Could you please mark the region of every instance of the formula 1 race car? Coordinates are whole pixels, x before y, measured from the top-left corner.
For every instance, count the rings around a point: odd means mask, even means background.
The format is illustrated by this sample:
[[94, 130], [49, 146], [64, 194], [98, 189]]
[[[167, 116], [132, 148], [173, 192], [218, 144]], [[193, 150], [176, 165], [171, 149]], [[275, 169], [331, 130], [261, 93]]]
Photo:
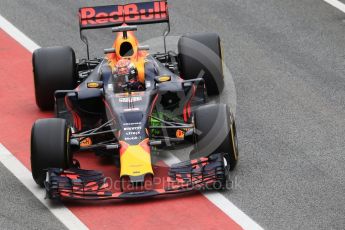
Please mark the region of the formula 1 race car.
[[[41, 110], [55, 110], [56, 118], [40, 119], [33, 124], [31, 136], [31, 162], [32, 174], [35, 182], [46, 189], [48, 199], [84, 199], [89, 200], [112, 199], [127, 199], [185, 192], [202, 189], [222, 189], [226, 186], [227, 174], [235, 168], [238, 158], [238, 152], [235, 119], [226, 104], [206, 104], [207, 95], [219, 95], [224, 87], [224, 80], [220, 39], [218, 35], [210, 33], [182, 36], [178, 43], [178, 54], [167, 50], [165, 41], [170, 29], [167, 1], [155, 1], [121, 5], [89, 7], [79, 9], [80, 27], [80, 34], [87, 47], [87, 58], [76, 61], [74, 50], [69, 47], [58, 47], [40, 48], [33, 53], [33, 63], [36, 103]], [[155, 170], [151, 156], [161, 149], [183, 147], [191, 143], [194, 147], [190, 154], [190, 160], [169, 166], [165, 187], [154, 186]], [[116, 191], [110, 186], [102, 172], [80, 168], [80, 164], [74, 155], [90, 151], [106, 159], [115, 159], [114, 167], [119, 168], [120, 190]], [[148, 54], [149, 47], [140, 45], [134, 33], [138, 24], [167, 23], [167, 28], [164, 34], [164, 53]], [[87, 38], [83, 35], [83, 30], [112, 27], [112, 32], [116, 33], [116, 38], [112, 47], [104, 50], [105, 58], [90, 59]]]

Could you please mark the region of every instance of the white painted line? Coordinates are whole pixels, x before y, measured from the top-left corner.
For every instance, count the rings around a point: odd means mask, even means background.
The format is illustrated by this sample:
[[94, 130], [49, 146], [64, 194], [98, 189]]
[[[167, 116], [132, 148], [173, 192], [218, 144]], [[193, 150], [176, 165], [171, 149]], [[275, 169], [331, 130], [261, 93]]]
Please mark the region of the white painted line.
[[[211, 193], [202, 193], [207, 199], [221, 210], [234, 221], [244, 229], [247, 230], [263, 230], [263, 228], [257, 223], [248, 216], [241, 210], [233, 204], [233, 203], [218, 192], [213, 192]], [[166, 153], [168, 159], [164, 159], [164, 162], [170, 166], [170, 165], [181, 162], [176, 156], [169, 152]]]
[[11, 23], [2, 16], [0, 14], [0, 28], [3, 30], [19, 43], [32, 53], [32, 52], [40, 47], [23, 33], [18, 29]]
[[53, 215], [59, 220], [69, 229], [88, 229], [71, 211], [62, 204], [58, 205], [54, 205], [49, 201], [44, 199], [45, 195], [45, 190], [41, 188], [35, 183], [29, 170], [13, 155], [0, 143], [0, 161], [13, 175], [17, 177], [20, 182], [31, 192], [32, 192], [35, 197], [50, 210]]
[[341, 11], [345, 13], [345, 4], [337, 0], [324, 0], [325, 2], [333, 6]]
[[[36, 194], [44, 193], [36, 187], [33, 188], [34, 182], [29, 171], [10, 153], [0, 144], [0, 146], [7, 151], [10, 156], [11, 160], [3, 160], [3, 157], [0, 156], [0, 160], [12, 173], [16, 175], [18, 179], [24, 183], [35, 195], [41, 202], [49, 208], [58, 219], [68, 227], [72, 225], [73, 230], [78, 223], [81, 226], [77, 229], [82, 229], [86, 228], [74, 214], [65, 207], [61, 207], [60, 211], [50, 207], [47, 203], [42, 200], [43, 195], [36, 196]], [[221, 194], [217, 192], [211, 193], [203, 194], [205, 197], [245, 230], [263, 230], [263, 228], [238, 208], [230, 201]], [[24, 34], [20, 31], [12, 24], [0, 15], [0, 24], [1, 28], [5, 31], [26, 48], [31, 52], [40, 47], [34, 42]], [[164, 161], [169, 165], [180, 162], [180, 161], [177, 157], [170, 153], [167, 154], [169, 158]], [[22, 168], [22, 172], [18, 174], [16, 167], [13, 166], [16, 164]], [[0, 155], [1, 153], [1, 147], [0, 149]], [[21, 180], [25, 177], [25, 180]]]

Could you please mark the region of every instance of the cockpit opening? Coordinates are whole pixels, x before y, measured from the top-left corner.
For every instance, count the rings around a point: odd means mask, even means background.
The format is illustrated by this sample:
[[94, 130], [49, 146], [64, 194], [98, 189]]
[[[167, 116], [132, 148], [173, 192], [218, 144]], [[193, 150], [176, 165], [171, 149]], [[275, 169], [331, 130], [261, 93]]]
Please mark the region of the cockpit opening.
[[133, 55], [134, 53], [133, 47], [131, 43], [127, 42], [123, 42], [120, 47], [120, 56], [124, 57], [128, 57]]

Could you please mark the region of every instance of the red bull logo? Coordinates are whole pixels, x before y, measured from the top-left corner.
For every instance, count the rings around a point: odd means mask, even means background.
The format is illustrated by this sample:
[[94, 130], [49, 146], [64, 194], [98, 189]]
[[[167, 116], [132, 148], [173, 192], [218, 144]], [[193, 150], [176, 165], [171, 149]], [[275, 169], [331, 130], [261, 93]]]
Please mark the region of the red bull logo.
[[106, 25], [112, 23], [118, 24], [127, 23], [137, 23], [151, 21], [156, 21], [167, 20], [167, 5], [166, 1], [158, 1], [154, 2], [150, 2], [138, 3], [123, 5], [105, 6], [93, 7], [81, 8], [80, 11], [81, 26], [98, 25]]

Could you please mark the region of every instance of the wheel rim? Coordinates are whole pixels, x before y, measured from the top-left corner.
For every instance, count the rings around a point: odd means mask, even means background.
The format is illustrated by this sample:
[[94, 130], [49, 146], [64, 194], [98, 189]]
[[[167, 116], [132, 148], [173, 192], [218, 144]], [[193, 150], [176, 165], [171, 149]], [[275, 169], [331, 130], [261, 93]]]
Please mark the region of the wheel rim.
[[228, 159], [227, 158], [228, 154], [225, 154], [223, 158], [225, 171], [225, 176], [228, 176], [230, 173], [230, 164]]
[[67, 127], [66, 142], [66, 166], [68, 167], [72, 166], [70, 165], [71, 163], [71, 159], [73, 162], [72, 158], [70, 151], [70, 128]]
[[233, 154], [236, 161], [238, 160], [238, 144], [237, 140], [236, 129], [234, 125], [234, 121], [233, 124], [231, 126], [231, 138], [230, 142], [233, 147]]

